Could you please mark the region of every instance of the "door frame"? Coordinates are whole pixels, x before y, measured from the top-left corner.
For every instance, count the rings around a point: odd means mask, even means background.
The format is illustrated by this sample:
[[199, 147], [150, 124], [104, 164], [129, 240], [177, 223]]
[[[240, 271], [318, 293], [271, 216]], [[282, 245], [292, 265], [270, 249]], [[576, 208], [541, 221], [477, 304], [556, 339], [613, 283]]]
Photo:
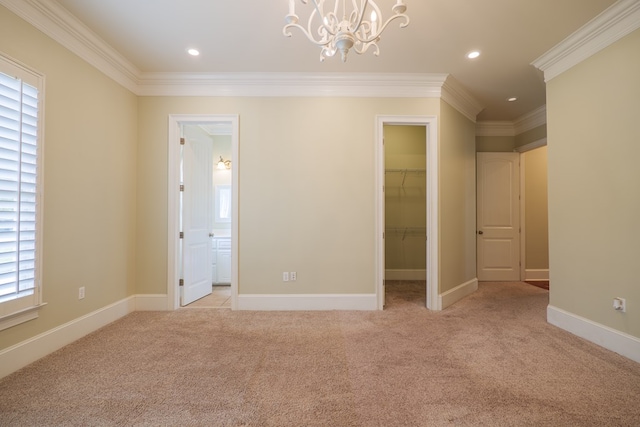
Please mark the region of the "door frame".
[[438, 197], [439, 181], [439, 161], [437, 116], [393, 116], [382, 115], [376, 116], [375, 143], [375, 206], [375, 241], [375, 273], [377, 308], [382, 311], [384, 303], [384, 292], [385, 268], [384, 261], [385, 241], [384, 237], [385, 227], [384, 215], [385, 203], [384, 187], [385, 183], [384, 158], [384, 125], [414, 125], [426, 127], [426, 205], [427, 218], [426, 223], [427, 236], [426, 249], [426, 307], [431, 310], [442, 310], [441, 303], [439, 296], [439, 219], [438, 215], [439, 209]]
[[238, 200], [239, 152], [239, 115], [170, 114], [168, 118], [168, 169], [167, 192], [167, 292], [168, 310], [175, 310], [180, 307], [179, 293], [179, 265], [180, 261], [179, 248], [179, 223], [180, 215], [179, 211], [180, 161], [180, 125], [213, 122], [227, 122], [231, 124], [232, 154], [233, 165], [231, 169], [232, 201], [231, 246], [231, 310], [237, 309], [238, 285]]
[[547, 138], [545, 137], [524, 145], [515, 148], [514, 151], [520, 154], [520, 225], [521, 229], [520, 244], [520, 281], [524, 281], [527, 280], [526, 271], [526, 232], [525, 227], [526, 223], [525, 210], [525, 199], [526, 193], [525, 189], [526, 183], [525, 181], [526, 177], [525, 163], [523, 161], [523, 156], [526, 152], [534, 150], [542, 147], [547, 146]]

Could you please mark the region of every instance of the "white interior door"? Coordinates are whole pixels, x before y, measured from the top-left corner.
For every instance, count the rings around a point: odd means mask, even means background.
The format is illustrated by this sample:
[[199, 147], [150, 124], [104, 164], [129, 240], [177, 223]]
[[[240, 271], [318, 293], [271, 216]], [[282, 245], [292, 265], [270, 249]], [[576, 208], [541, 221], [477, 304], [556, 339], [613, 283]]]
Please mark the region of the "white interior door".
[[520, 281], [520, 207], [519, 196], [520, 188], [519, 153], [477, 153], [477, 273], [479, 281]]
[[183, 149], [183, 206], [182, 210], [183, 248], [183, 285], [181, 289], [181, 305], [183, 306], [212, 293], [212, 263], [213, 191], [213, 169], [212, 144], [206, 141], [201, 141], [186, 139]]

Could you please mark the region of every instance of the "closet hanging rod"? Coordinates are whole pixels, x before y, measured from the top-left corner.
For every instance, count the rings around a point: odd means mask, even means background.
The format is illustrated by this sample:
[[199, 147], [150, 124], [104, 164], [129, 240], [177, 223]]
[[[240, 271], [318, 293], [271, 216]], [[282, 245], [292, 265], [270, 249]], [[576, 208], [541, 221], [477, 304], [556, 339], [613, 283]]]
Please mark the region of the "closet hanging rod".
[[411, 168], [406, 168], [402, 169], [385, 169], [385, 173], [425, 173], [427, 169]]

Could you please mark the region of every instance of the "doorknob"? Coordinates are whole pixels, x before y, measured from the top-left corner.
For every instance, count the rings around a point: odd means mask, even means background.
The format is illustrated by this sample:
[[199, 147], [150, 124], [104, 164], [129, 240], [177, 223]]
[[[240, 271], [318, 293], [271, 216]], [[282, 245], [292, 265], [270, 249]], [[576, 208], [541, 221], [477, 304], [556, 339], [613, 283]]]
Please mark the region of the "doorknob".
[[214, 233], [212, 232], [210, 232], [209, 235], [209, 237], [214, 237]]
[[483, 231], [481, 230], [479, 231], [478, 232], [479, 235], [483, 235]]

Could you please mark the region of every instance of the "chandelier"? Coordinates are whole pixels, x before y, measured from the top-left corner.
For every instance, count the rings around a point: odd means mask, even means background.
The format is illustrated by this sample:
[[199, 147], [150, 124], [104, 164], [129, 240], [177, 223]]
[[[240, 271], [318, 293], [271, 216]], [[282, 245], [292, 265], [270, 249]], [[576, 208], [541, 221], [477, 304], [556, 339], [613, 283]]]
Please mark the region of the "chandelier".
[[[409, 25], [409, 17], [405, 14], [406, 6], [402, 0], [398, 0], [391, 9], [393, 13], [381, 26], [378, 22], [383, 22], [381, 11], [374, 0], [359, 0], [360, 5], [357, 4], [358, 0], [299, 0], [303, 5], [313, 4], [306, 29], [298, 23], [299, 19], [295, 12], [295, 0], [289, 0], [289, 13], [285, 18], [286, 24], [283, 29], [284, 36], [291, 37], [290, 28], [299, 28], [311, 42], [321, 47], [320, 61], [333, 56], [339, 51], [344, 63], [351, 48], [358, 54], [362, 54], [372, 47], [374, 55], [379, 56], [379, 48], [377, 44], [381, 34], [390, 22], [398, 18], [403, 18], [400, 29]], [[365, 13], [371, 11], [367, 18], [370, 20], [365, 19]], [[347, 8], [347, 3], [351, 4]]]

